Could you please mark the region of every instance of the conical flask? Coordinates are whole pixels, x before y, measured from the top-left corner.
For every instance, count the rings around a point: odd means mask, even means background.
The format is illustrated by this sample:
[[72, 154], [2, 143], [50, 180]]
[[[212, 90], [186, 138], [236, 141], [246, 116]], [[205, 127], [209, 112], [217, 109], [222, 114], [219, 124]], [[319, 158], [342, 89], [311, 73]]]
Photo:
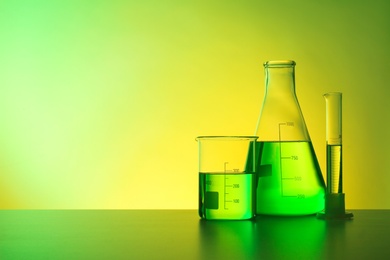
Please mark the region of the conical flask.
[[265, 95], [257, 126], [256, 134], [259, 138], [256, 148], [258, 156], [256, 161], [258, 178], [256, 210], [257, 214], [280, 215], [305, 215], [314, 214], [324, 209], [325, 184], [298, 101], [295, 91], [294, 69], [296, 62], [288, 60], [281, 61], [269, 61], [264, 64], [265, 69], [266, 85]]

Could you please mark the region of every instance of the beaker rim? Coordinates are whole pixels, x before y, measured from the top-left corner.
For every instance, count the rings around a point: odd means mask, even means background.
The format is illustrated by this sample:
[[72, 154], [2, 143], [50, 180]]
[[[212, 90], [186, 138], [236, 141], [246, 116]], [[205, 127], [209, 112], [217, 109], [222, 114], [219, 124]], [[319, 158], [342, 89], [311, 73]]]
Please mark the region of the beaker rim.
[[195, 138], [196, 141], [203, 140], [230, 140], [228, 139], [235, 140], [252, 140], [254, 141], [258, 139], [258, 136], [199, 136]]
[[270, 60], [272, 61], [267, 61], [264, 63], [264, 67], [266, 68], [271, 67], [292, 67], [296, 65], [296, 62], [292, 60]]

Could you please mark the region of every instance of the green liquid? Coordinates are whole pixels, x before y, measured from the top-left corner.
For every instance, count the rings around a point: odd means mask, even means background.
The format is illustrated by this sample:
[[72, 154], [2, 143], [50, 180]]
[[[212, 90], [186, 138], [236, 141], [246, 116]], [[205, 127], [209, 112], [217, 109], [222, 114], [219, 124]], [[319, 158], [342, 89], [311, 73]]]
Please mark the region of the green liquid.
[[342, 146], [340, 145], [327, 145], [327, 185], [328, 193], [342, 193]]
[[207, 219], [249, 219], [255, 216], [255, 173], [199, 173], [199, 217]]
[[256, 142], [256, 149], [258, 161], [256, 169], [258, 176], [256, 213], [260, 214], [281, 215], [305, 215], [314, 214], [324, 209], [325, 184], [311, 142]]

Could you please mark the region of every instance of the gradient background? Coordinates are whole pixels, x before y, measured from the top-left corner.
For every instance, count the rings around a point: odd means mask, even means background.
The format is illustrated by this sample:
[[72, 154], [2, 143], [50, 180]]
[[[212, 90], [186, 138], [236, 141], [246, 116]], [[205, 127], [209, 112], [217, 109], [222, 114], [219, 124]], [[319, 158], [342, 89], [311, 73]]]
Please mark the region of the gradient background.
[[390, 153], [389, 78], [390, 44], [390, 1], [296, 1], [288, 0], [266, 1], [118, 1], [78, 0], [58, 1], [44, 0], [38, 1], [2, 0], [0, 7], [0, 209], [46, 209], [69, 208], [134, 209], [197, 208], [197, 144], [194, 139], [197, 135], [253, 135], [264, 94], [263, 61], [275, 59], [292, 59], [296, 61], [296, 88], [299, 101], [322, 169], [325, 175], [325, 102], [321, 94], [331, 91], [343, 91], [344, 177], [347, 207], [357, 209], [390, 208]]

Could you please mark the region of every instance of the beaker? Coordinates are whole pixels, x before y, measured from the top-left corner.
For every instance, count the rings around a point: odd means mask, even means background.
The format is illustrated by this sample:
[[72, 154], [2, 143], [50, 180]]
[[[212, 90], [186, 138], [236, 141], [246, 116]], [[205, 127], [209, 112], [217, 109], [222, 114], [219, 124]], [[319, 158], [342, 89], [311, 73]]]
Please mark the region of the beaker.
[[270, 61], [264, 63], [265, 71], [265, 94], [257, 126], [256, 135], [258, 135], [256, 160], [258, 177], [257, 196], [257, 213], [273, 215], [305, 215], [314, 214], [322, 210], [324, 206], [325, 183], [317, 159], [295, 91], [295, 62], [290, 60]]
[[248, 166], [247, 160], [253, 161], [255, 158], [255, 148], [257, 136], [200, 136], [196, 138], [199, 148], [199, 217], [206, 219], [249, 219], [255, 216], [255, 198], [256, 178], [255, 165]]

